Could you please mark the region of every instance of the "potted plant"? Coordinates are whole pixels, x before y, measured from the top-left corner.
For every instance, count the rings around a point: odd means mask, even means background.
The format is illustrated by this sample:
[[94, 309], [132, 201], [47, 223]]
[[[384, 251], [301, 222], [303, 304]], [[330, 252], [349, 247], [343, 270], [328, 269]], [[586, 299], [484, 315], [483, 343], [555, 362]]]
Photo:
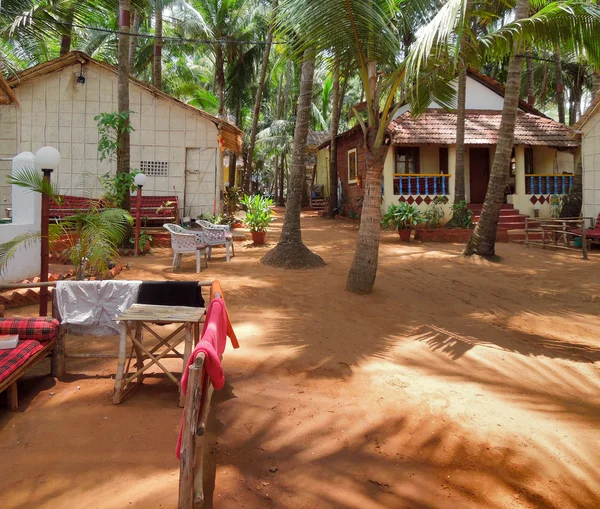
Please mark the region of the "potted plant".
[[250, 229], [254, 244], [259, 245], [265, 243], [266, 232], [269, 225], [274, 219], [272, 209], [273, 201], [269, 198], [258, 195], [251, 196], [245, 195], [239, 203], [245, 205], [247, 209], [244, 224]]
[[391, 203], [384, 215], [381, 224], [386, 229], [392, 227], [397, 229], [401, 240], [406, 242], [410, 240], [411, 230], [416, 227], [421, 218], [421, 214], [417, 207], [411, 204], [405, 202], [401, 202], [396, 205]]

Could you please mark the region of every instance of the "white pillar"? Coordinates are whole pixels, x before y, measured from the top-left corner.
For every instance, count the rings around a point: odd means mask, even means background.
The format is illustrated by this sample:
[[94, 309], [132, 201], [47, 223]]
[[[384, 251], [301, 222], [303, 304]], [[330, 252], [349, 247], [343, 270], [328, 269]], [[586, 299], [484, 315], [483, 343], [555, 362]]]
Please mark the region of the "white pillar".
[[452, 204], [455, 190], [456, 153], [456, 145], [452, 145], [448, 147], [448, 172], [450, 176], [449, 179], [449, 189], [447, 192], [450, 197], [449, 203]]
[[515, 194], [523, 196], [526, 190], [525, 185], [525, 148], [522, 144], [515, 147]]

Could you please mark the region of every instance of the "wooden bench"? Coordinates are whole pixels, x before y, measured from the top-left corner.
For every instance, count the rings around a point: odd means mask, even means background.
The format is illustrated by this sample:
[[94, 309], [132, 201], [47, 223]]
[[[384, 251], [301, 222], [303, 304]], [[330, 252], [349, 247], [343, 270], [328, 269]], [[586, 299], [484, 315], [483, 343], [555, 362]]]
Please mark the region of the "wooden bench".
[[[165, 223], [179, 223], [179, 205], [177, 196], [141, 196], [141, 215], [144, 225], [151, 223], [161, 225]], [[83, 211], [88, 211], [95, 208], [100, 210], [105, 205], [103, 200], [69, 195], [59, 195], [50, 201], [49, 218], [55, 221], [59, 221]], [[130, 213], [135, 218], [137, 214], [137, 199], [134, 194], [131, 198]]]
[[[141, 207], [140, 207], [142, 222], [145, 226], [150, 223], [162, 225], [166, 223], [179, 223], [180, 219], [178, 197], [176, 196], [146, 196], [142, 195], [141, 200]], [[131, 204], [131, 214], [134, 218], [137, 217], [137, 198], [132, 195]]]
[[[7, 406], [9, 411], [16, 411], [18, 407], [18, 399], [17, 382], [25, 372], [49, 355], [53, 350], [59, 330], [59, 322], [51, 318], [42, 317], [38, 318], [0, 318], [0, 334], [19, 334], [19, 341], [15, 349], [0, 350], [0, 392], [7, 391]], [[54, 362], [51, 369], [54, 376]]]
[[87, 211], [94, 208], [101, 208], [103, 205], [101, 200], [97, 199], [67, 195], [60, 195], [50, 200], [49, 214], [49, 218], [53, 220], [58, 221], [70, 216], [74, 215], [81, 211]]

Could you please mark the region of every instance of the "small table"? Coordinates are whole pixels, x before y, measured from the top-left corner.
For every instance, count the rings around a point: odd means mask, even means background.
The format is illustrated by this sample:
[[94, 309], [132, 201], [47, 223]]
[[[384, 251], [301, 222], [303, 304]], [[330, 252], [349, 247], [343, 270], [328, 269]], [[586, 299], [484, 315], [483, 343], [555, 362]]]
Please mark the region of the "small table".
[[[166, 358], [182, 358], [184, 370], [194, 345], [198, 342], [200, 333], [200, 324], [203, 320], [206, 308], [176, 306], [134, 304], [114, 319], [120, 321], [120, 338], [118, 364], [115, 380], [113, 403], [119, 405], [125, 394], [125, 390], [136, 377], [139, 383], [143, 383], [143, 374], [149, 367], [156, 365], [164, 371], [168, 378], [174, 382], [180, 389], [179, 406], [183, 408], [185, 399], [181, 387], [180, 380], [159, 361]], [[153, 323], [163, 325], [173, 323], [182, 324], [174, 331], [164, 338], [148, 326]], [[144, 344], [142, 333], [144, 329], [158, 340], [158, 344], [150, 348]], [[137, 372], [130, 375], [129, 370], [135, 351]], [[185, 340], [184, 350], [183, 354], [174, 349]], [[132, 342], [132, 348], [127, 356], [127, 340], [128, 336]]]

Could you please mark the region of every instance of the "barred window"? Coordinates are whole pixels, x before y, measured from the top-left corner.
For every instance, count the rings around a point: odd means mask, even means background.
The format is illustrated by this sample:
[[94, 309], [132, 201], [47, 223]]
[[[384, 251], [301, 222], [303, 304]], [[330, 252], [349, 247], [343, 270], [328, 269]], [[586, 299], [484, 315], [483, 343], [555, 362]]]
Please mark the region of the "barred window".
[[160, 161], [141, 161], [140, 166], [140, 171], [148, 176], [164, 177], [168, 176], [168, 162]]

